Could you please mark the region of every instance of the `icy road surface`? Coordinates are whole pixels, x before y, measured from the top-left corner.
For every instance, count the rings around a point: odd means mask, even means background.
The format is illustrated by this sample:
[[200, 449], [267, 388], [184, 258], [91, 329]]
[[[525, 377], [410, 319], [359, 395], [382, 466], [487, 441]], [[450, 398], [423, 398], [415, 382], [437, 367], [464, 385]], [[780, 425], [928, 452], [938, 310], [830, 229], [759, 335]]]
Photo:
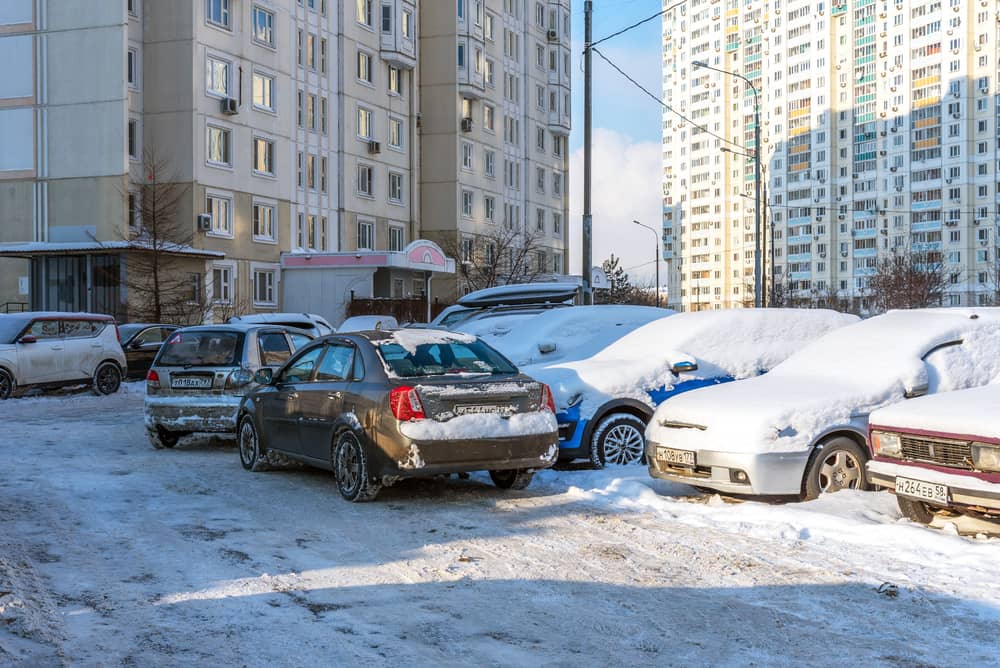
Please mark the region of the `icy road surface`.
[[925, 529], [900, 520], [892, 498], [884, 494], [841, 494], [809, 504], [733, 504], [648, 478], [642, 468], [544, 473], [524, 492], [503, 493], [476, 475], [470, 480], [416, 481], [387, 490], [371, 505], [342, 502], [328, 473], [305, 470], [250, 474], [240, 468], [233, 444], [207, 439], [188, 441], [173, 451], [153, 451], [144, 437], [141, 416], [142, 384], [129, 384], [116, 396], [37, 397], [0, 404], [0, 665], [51, 666], [285, 665], [736, 666], [809, 665], [966, 666], [995, 665], [998, 653], [1000, 540], [958, 536], [952, 527]]

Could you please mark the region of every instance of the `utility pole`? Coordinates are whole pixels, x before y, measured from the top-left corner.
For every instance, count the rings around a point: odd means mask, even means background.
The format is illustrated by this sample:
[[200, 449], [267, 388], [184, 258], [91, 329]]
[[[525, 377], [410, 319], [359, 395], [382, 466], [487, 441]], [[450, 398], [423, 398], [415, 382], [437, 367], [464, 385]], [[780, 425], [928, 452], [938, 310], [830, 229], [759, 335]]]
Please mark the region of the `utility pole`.
[[593, 5], [592, 0], [584, 0], [585, 41], [584, 50], [584, 168], [582, 234], [582, 298], [585, 305], [593, 304], [592, 281], [592, 268], [593, 264], [592, 253], [591, 171], [592, 149], [591, 124], [592, 120], [592, 55], [591, 51], [592, 35], [592, 17]]
[[755, 248], [754, 252], [755, 290], [755, 307], [759, 308], [763, 307], [762, 276], [762, 221], [763, 217], [762, 182], [761, 166], [762, 156], [759, 97], [756, 87], [747, 80], [753, 92], [754, 102], [755, 146], [754, 150], [755, 160]]

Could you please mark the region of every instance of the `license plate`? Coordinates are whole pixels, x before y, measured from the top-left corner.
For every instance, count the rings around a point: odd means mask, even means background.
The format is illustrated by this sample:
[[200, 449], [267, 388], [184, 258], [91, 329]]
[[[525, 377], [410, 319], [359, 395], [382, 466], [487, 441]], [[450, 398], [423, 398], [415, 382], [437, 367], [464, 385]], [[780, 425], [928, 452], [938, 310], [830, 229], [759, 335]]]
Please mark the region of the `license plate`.
[[941, 484], [929, 483], [901, 477], [897, 477], [895, 481], [895, 492], [900, 495], [934, 502], [945, 505], [948, 503], [949, 494], [948, 487]]
[[656, 451], [656, 456], [658, 460], [669, 464], [691, 467], [695, 467], [695, 452], [657, 446]]
[[456, 405], [453, 412], [457, 415], [488, 414], [512, 415], [515, 411], [514, 406], [485, 405]]
[[195, 389], [210, 388], [212, 385], [212, 377], [192, 376], [188, 376], [186, 377], [178, 377], [172, 378], [171, 386], [174, 388], [183, 389]]

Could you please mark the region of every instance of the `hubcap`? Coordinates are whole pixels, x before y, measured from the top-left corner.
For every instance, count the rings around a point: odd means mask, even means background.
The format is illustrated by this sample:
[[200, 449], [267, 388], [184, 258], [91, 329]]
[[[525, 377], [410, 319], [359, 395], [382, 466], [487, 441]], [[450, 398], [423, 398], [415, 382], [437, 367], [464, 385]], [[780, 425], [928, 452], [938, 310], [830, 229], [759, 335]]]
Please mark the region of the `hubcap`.
[[361, 467], [356, 445], [353, 441], [348, 439], [339, 450], [337, 465], [337, 477], [342, 489], [349, 493], [353, 492], [356, 488], [360, 480], [360, 469]]
[[819, 486], [822, 492], [826, 493], [839, 491], [845, 489], [856, 489], [860, 486], [862, 479], [862, 465], [852, 453], [842, 450], [836, 450], [825, 457], [819, 471]]
[[252, 425], [248, 420], [243, 423], [240, 434], [240, 450], [241, 456], [246, 464], [253, 464], [256, 458], [256, 435]]
[[621, 424], [611, 428], [604, 437], [605, 462], [612, 464], [632, 464], [640, 461], [644, 448], [644, 437], [642, 432], [633, 425]]

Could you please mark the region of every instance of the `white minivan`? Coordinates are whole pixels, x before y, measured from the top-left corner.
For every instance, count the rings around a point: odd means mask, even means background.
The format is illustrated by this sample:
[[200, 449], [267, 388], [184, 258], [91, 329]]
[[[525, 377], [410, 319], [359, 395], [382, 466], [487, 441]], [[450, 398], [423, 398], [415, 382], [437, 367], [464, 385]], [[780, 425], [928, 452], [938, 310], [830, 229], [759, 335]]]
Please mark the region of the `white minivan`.
[[107, 315], [82, 313], [46, 312], [26, 312], [0, 315], [0, 400], [16, 396], [30, 388], [51, 388], [74, 385], [91, 385], [98, 394], [112, 394], [119, 389], [126, 367], [126, 360], [120, 344], [114, 319]]

